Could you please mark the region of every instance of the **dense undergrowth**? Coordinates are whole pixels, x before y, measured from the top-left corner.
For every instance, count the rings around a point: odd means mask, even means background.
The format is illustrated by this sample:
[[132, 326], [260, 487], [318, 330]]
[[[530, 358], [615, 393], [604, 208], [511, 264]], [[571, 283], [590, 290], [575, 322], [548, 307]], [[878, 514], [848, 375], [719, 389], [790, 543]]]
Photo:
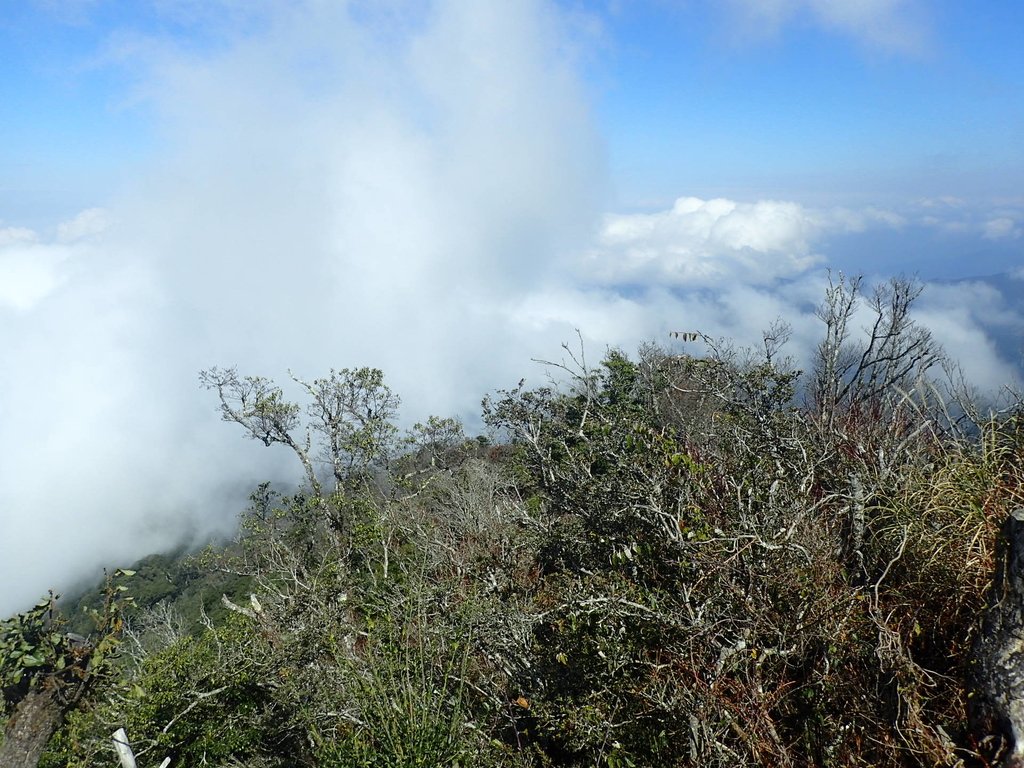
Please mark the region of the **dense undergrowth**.
[[[219, 395], [223, 415], [255, 438], [291, 449], [309, 471], [305, 488], [283, 495], [264, 485], [255, 491], [235, 542], [191, 557], [188, 568], [236, 588], [220, 601], [219, 615], [200, 609], [186, 621], [170, 596], [130, 615], [113, 675], [73, 712], [51, 742], [44, 766], [111, 765], [109, 732], [124, 725], [143, 765], [220, 766], [897, 766], [983, 765], [998, 745], [978, 743], [967, 724], [966, 667], [992, 569], [995, 534], [1010, 508], [1024, 503], [1024, 428], [1013, 412], [984, 420], [965, 402], [927, 382], [939, 352], [906, 313], [915, 293], [897, 281], [862, 303], [857, 282], [839, 281], [821, 306], [826, 335], [812, 371], [801, 375], [780, 359], [781, 329], [771, 331], [761, 354], [736, 354], [715, 344], [704, 358], [646, 346], [634, 357], [612, 350], [594, 367], [568, 350], [549, 386], [502, 391], [483, 402], [489, 438], [468, 439], [454, 420], [432, 419], [402, 438], [394, 426], [397, 401], [376, 370], [342, 370], [307, 385], [307, 410], [287, 402], [273, 382], [213, 368], [202, 380]], [[872, 321], [863, 339], [851, 329], [860, 310]]]

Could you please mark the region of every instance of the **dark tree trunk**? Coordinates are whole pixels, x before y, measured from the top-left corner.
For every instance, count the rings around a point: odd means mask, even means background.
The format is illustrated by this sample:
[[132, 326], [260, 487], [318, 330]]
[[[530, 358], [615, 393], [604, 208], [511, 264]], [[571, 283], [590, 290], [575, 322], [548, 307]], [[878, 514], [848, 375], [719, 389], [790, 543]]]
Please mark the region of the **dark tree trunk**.
[[64, 711], [52, 687], [47, 686], [37, 690], [31, 690], [17, 705], [5, 729], [3, 742], [0, 746], [0, 765], [4, 768], [36, 768], [47, 743], [62, 721]]
[[1004, 524], [997, 552], [996, 569], [982, 626], [974, 644], [968, 682], [970, 689], [969, 710], [971, 725], [981, 752], [1007, 768], [1024, 768], [1024, 507], [1012, 510]]

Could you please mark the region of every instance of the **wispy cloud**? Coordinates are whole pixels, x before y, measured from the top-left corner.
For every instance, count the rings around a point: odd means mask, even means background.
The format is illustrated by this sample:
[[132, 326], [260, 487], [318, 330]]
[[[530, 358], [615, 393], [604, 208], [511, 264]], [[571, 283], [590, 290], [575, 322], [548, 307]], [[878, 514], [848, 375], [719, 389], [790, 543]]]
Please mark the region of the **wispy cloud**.
[[986, 220], [983, 225], [983, 236], [988, 239], [995, 240], [1009, 238], [1018, 239], [1021, 235], [1021, 230], [1017, 222], [1014, 218], [1007, 216], [1002, 216]]
[[978, 235], [987, 241], [1015, 240], [1022, 235], [1021, 223], [1024, 219], [1024, 200], [968, 200], [947, 196], [916, 201], [908, 214], [912, 220], [925, 226], [952, 233], [970, 233]]
[[57, 232], [57, 241], [63, 243], [74, 243], [99, 237], [110, 227], [110, 220], [108, 212], [102, 208], [91, 208], [80, 212], [73, 218], [58, 225]]
[[778, 34], [786, 25], [812, 23], [825, 30], [837, 32], [870, 47], [896, 53], [919, 54], [926, 50], [931, 36], [925, 6], [918, 0], [727, 0], [727, 6], [732, 10], [734, 22], [741, 35], [762, 37]]

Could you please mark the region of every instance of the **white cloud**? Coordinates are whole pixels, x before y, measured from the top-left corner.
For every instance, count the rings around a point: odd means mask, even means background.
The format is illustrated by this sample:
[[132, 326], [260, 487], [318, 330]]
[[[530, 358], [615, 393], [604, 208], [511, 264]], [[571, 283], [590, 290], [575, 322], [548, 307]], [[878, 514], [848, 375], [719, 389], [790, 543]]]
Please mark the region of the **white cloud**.
[[995, 200], [985, 199], [969, 200], [945, 197], [947, 198], [924, 199], [916, 201], [909, 213], [910, 220], [921, 225], [947, 233], [975, 235], [989, 241], [1005, 241], [1019, 238], [1022, 232], [1019, 222], [1024, 220], [1024, 207], [1019, 200]]
[[826, 230], [856, 233], [863, 232], [874, 227], [880, 227], [898, 229], [906, 225], [907, 221], [906, 217], [893, 211], [870, 206], [862, 209], [836, 208], [820, 212], [818, 216], [821, 228]]
[[1024, 322], [1020, 306], [1009, 306], [1001, 294], [990, 284], [974, 281], [930, 285], [920, 299], [914, 318], [930, 329], [951, 360], [962, 362], [969, 381], [985, 392], [996, 393], [1006, 384], [1020, 384], [1020, 369], [1004, 358], [997, 346], [993, 333], [1010, 334], [1017, 338]]
[[32, 4], [62, 23], [73, 25], [80, 25], [88, 22], [91, 13], [100, 5], [101, 0], [31, 0]]
[[814, 210], [790, 201], [769, 200], [746, 203], [723, 199], [704, 200], [690, 197], [678, 199], [671, 209], [654, 213], [606, 216], [595, 247], [577, 265], [580, 278], [607, 284], [655, 283], [670, 286], [699, 287], [738, 281], [748, 284], [765, 284], [802, 273], [823, 260], [815, 247], [825, 235], [838, 232], [861, 232], [871, 227], [902, 227], [903, 217], [878, 208]]
[[961, 198], [953, 196], [940, 196], [932, 198], [922, 198], [916, 202], [921, 208], [962, 208], [968, 205], [967, 201]]
[[514, 310], [542, 282], [564, 248], [590, 229], [602, 183], [600, 148], [572, 62], [566, 58], [564, 21], [544, 4], [443, 0], [424, 12], [414, 2], [402, 7], [423, 17], [395, 32], [349, 14], [348, 6], [307, 2], [278, 6], [259, 26], [206, 52], [178, 51], [168, 41], [136, 39], [125, 50], [142, 98], [161, 122], [166, 153], [128, 183], [126, 194], [61, 226], [52, 240], [23, 229], [0, 229], [0, 568], [0, 615], [103, 565], [148, 553], [188, 531], [222, 527], [241, 506], [252, 483], [290, 471], [290, 456], [264, 449], [218, 421], [211, 397], [196, 386], [196, 371], [217, 363], [284, 379], [288, 368], [313, 377], [333, 366], [380, 365], [404, 400], [407, 417], [473, 412], [482, 393], [515, 380], [530, 357], [545, 352], [538, 332]]
[[0, 228], [0, 248], [4, 248], [19, 244], [23, 245], [29, 243], [34, 243], [38, 238], [37, 234], [31, 229], [20, 227], [9, 227], [5, 228]]
[[818, 260], [810, 249], [810, 239], [817, 225], [799, 205], [787, 202], [765, 201], [749, 204], [720, 199], [679, 198], [671, 210], [650, 214], [612, 215], [606, 217], [596, 248], [590, 252], [580, 269], [581, 275], [610, 284], [634, 282], [697, 286], [716, 284], [741, 275], [753, 282], [763, 282], [802, 271]]
[[784, 26], [805, 18], [822, 27], [843, 34], [872, 47], [899, 53], [921, 53], [927, 46], [930, 33], [923, 4], [916, 0], [727, 0], [742, 34], [748, 36], [761, 36], [777, 34]]
[[5, 309], [22, 313], [31, 310], [53, 292], [60, 280], [60, 266], [70, 255], [68, 250], [60, 245], [42, 243], [34, 231], [24, 228], [0, 229], [0, 319]]
[[56, 238], [47, 242], [35, 231], [27, 228], [11, 227], [0, 229], [0, 313], [8, 309], [24, 314], [35, 309], [60, 287], [77, 267], [76, 261], [89, 258], [90, 250], [89, 244], [106, 229], [108, 216], [102, 209], [95, 208], [83, 211], [73, 218], [58, 225]]
[[63, 243], [71, 243], [82, 240], [96, 237], [106, 231], [110, 225], [108, 212], [101, 208], [91, 208], [81, 212], [72, 219], [59, 225], [57, 231], [57, 239]]
[[987, 220], [982, 226], [983, 236], [988, 239], [995, 240], [1007, 238], [1019, 238], [1021, 235], [1021, 231], [1013, 218], [1003, 216]]

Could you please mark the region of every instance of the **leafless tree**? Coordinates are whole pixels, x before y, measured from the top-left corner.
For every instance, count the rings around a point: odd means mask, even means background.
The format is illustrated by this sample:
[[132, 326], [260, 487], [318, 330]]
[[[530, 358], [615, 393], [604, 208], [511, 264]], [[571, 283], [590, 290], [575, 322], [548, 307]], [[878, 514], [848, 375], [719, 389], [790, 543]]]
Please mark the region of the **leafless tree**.
[[[830, 276], [826, 297], [816, 313], [825, 325], [825, 336], [817, 349], [810, 391], [813, 404], [825, 429], [834, 429], [836, 419], [841, 413], [868, 407], [884, 407], [912, 386], [931, 369], [943, 361], [943, 352], [929, 330], [917, 324], [911, 316], [911, 307], [922, 291], [921, 283], [900, 276], [875, 287], [870, 296], [865, 296], [862, 287], [863, 277], [848, 278], [840, 273], [838, 281]], [[868, 324], [861, 339], [851, 326], [862, 312], [866, 313]]]

